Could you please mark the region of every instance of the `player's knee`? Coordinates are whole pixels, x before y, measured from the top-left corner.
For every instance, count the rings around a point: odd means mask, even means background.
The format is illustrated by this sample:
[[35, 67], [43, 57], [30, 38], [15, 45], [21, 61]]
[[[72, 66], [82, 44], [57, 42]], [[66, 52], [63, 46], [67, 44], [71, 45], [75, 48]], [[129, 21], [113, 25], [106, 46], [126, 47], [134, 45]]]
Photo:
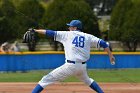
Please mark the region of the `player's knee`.
[[54, 83], [54, 81], [53, 77], [49, 74], [44, 76], [43, 77], [39, 82], [40, 85], [44, 88], [48, 85]]
[[43, 76], [41, 80], [41, 82], [47, 82], [51, 80], [52, 80], [53, 77], [49, 74], [48, 74], [44, 76]]

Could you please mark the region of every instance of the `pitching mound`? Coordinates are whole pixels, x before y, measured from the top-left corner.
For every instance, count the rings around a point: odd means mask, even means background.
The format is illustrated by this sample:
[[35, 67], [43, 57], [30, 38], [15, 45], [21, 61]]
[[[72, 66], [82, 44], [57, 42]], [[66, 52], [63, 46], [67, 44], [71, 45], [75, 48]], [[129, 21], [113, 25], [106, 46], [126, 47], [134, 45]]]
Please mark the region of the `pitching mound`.
[[[87, 86], [85, 84], [77, 82], [72, 82], [74, 83], [58, 83], [51, 85], [47, 86], [41, 93], [96, 93]], [[99, 83], [100, 87], [101, 86], [105, 93], [140, 93], [140, 83]], [[0, 93], [31, 93], [32, 89], [35, 87], [36, 83], [25, 83], [19, 82], [21, 83], [0, 83]]]

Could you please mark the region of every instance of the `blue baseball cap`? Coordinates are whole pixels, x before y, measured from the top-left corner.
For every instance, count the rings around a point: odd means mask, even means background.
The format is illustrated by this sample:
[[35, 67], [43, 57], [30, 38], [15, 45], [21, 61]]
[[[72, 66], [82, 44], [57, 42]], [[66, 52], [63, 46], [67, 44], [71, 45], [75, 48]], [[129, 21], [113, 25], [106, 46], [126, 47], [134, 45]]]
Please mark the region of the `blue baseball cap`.
[[66, 24], [71, 27], [72, 26], [73, 27], [77, 27], [78, 29], [82, 29], [82, 22], [79, 20], [73, 20], [69, 23]]

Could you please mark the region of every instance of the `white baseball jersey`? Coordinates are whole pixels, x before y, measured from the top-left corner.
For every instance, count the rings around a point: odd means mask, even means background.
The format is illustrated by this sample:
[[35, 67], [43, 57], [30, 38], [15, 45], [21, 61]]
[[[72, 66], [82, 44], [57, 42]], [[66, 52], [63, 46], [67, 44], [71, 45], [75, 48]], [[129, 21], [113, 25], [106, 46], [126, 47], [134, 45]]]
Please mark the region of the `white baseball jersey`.
[[91, 46], [98, 47], [99, 45], [100, 39], [92, 35], [78, 31], [58, 31], [57, 30], [56, 35], [54, 38], [55, 40], [60, 42], [62, 43], [64, 47], [66, 60], [69, 60], [77, 62], [84, 62], [88, 60], [90, 56], [90, 50]]
[[68, 77], [72, 75], [76, 76], [80, 80], [84, 82], [89, 86], [91, 85], [91, 84], [94, 80], [88, 76], [86, 68], [87, 64], [81, 64], [81, 62], [84, 62], [88, 60], [90, 56], [90, 47], [93, 46], [98, 47], [99, 45], [100, 39], [92, 35], [88, 34], [78, 31], [57, 31], [54, 38], [57, 41], [61, 42], [64, 46], [66, 60], [76, 61], [75, 62], [75, 64], [66, 62], [66, 63], [50, 72], [50, 73], [44, 76], [39, 82], [40, 85], [44, 88], [48, 85], [53, 83], [57, 81], [61, 81]]

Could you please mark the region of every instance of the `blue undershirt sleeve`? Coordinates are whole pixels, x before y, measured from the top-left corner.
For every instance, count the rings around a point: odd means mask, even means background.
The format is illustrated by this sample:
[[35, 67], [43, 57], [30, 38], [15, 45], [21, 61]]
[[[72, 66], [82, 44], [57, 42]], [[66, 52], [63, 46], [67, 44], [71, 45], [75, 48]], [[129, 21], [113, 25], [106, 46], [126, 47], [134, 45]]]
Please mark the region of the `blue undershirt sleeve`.
[[101, 48], [102, 47], [105, 48], [109, 47], [107, 43], [103, 40], [100, 40], [99, 44]]
[[50, 30], [46, 30], [46, 36], [53, 37], [56, 35], [56, 31]]

